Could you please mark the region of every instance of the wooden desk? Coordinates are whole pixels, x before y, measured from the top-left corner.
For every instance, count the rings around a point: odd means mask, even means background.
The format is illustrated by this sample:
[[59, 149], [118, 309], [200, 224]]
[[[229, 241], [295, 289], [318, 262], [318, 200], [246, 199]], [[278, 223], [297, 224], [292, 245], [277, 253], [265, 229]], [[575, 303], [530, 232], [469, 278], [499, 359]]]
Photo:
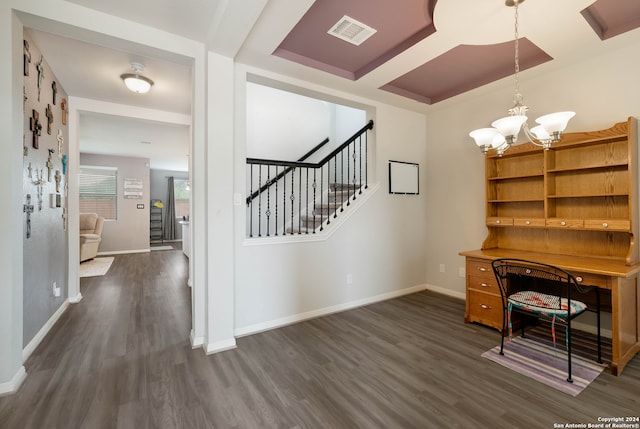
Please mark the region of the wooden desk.
[[502, 258], [518, 258], [551, 264], [570, 271], [582, 284], [596, 286], [611, 291], [612, 317], [612, 353], [611, 370], [614, 375], [621, 375], [625, 365], [640, 351], [640, 296], [637, 276], [640, 272], [640, 263], [626, 265], [621, 260], [593, 257], [582, 257], [495, 248], [461, 252], [460, 255], [466, 257], [466, 300], [465, 323], [478, 322], [502, 330], [502, 305], [494, 276], [490, 264], [493, 259]]

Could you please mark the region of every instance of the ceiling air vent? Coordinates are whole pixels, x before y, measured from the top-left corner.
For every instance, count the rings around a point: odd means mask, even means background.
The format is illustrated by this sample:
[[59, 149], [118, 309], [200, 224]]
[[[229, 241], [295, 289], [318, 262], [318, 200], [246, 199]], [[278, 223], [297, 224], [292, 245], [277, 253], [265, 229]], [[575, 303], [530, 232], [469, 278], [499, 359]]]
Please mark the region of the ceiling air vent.
[[378, 31], [350, 17], [345, 15], [328, 31], [328, 33], [343, 40], [358, 46]]

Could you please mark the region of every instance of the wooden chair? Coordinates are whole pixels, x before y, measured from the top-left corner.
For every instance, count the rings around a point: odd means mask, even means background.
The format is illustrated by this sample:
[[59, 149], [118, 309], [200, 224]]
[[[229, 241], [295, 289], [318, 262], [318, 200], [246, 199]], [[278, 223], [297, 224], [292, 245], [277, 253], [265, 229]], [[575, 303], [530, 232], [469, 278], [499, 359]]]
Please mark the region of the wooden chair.
[[[579, 296], [591, 292], [595, 292], [596, 307], [595, 311], [597, 315], [597, 344], [598, 362], [602, 364], [601, 349], [600, 320], [600, 298], [598, 288], [580, 285], [572, 274], [558, 267], [542, 263], [520, 259], [506, 258], [501, 258], [492, 261], [492, 267], [500, 289], [503, 307], [503, 318], [500, 354], [504, 354], [504, 338], [507, 334], [511, 337], [512, 316], [514, 312], [550, 321], [552, 325], [552, 332], [555, 348], [555, 325], [560, 324], [566, 327], [566, 342], [568, 365], [568, 382], [573, 382], [571, 372], [571, 320], [581, 314], [588, 309], [585, 303], [572, 297], [572, 293]], [[524, 318], [520, 319], [523, 338], [524, 336]]]

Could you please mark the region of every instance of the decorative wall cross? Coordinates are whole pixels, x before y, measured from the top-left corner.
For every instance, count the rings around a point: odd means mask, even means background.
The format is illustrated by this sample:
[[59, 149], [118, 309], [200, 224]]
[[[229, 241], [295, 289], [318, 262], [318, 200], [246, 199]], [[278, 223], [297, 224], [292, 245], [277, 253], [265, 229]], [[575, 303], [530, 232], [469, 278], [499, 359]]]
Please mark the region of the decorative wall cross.
[[41, 84], [44, 77], [43, 58], [41, 54], [41, 58], [40, 60], [36, 65], [36, 69], [38, 73], [38, 79], [37, 83], [38, 93], [38, 101], [40, 101]]
[[34, 211], [34, 206], [31, 202], [31, 195], [27, 193], [26, 198], [26, 204], [23, 205], [23, 212], [26, 213], [26, 237], [27, 239], [31, 237], [31, 215]]
[[55, 80], [54, 82], [53, 80], [51, 87], [52, 85], [52, 104], [55, 105], [56, 105], [57, 86], [56, 81]]
[[55, 178], [56, 188], [56, 192], [59, 193], [60, 191], [60, 186], [62, 175], [61, 177], [60, 170], [56, 170], [54, 178]]
[[46, 166], [48, 170], [48, 177], [47, 181], [51, 182], [51, 174], [53, 167], [53, 165], [51, 157], [54, 152], [54, 150], [52, 149], [48, 149], [49, 155], [46, 164]]
[[23, 40], [23, 56], [24, 68], [23, 66], [24, 72], [24, 76], [29, 76], [29, 65], [31, 62], [31, 55], [29, 51], [29, 44], [27, 40]]
[[65, 125], [67, 124], [67, 111], [68, 113], [67, 106], [67, 101], [64, 97], [61, 101], [61, 112], [62, 112], [61, 116], [62, 124]]
[[63, 139], [62, 131], [63, 130], [59, 129], [57, 134], [58, 148], [58, 158], [61, 159], [63, 158], [63, 152], [62, 154], [63, 149], [64, 137]]
[[39, 114], [34, 108], [32, 112], [32, 116], [30, 119], [30, 129], [33, 133], [33, 139], [32, 144], [34, 148], [39, 149], [39, 136], [41, 135], [42, 125], [39, 120]]
[[37, 180], [32, 183], [38, 186], [38, 208], [40, 212], [42, 209], [43, 198], [42, 200], [43, 192], [43, 185], [46, 183], [43, 179], [43, 171], [42, 169], [38, 170], [40, 171], [36, 170]]
[[51, 134], [51, 126], [53, 122], [53, 114], [51, 108], [52, 107], [48, 104], [47, 103], [47, 107], [45, 110], [45, 114], [47, 118], [47, 132], [50, 136]]

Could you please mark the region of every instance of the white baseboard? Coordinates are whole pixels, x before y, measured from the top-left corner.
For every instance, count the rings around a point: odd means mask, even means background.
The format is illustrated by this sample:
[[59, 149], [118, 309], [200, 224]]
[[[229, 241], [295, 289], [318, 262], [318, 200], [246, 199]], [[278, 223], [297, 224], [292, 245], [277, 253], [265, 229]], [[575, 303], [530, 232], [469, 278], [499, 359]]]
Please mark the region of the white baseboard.
[[41, 342], [52, 327], [68, 307], [69, 305], [69, 301], [67, 298], [60, 306], [43, 326], [32, 339], [23, 350], [23, 362], [25, 362]]
[[76, 296], [72, 297], [69, 297], [68, 301], [72, 304], [76, 304], [80, 302], [81, 301], [83, 297], [81, 293], [79, 292]]
[[427, 284], [425, 289], [435, 292], [449, 296], [455, 298], [466, 300], [466, 296], [465, 292], [459, 292], [433, 285]]
[[190, 340], [192, 348], [196, 348], [201, 347], [204, 345], [204, 337], [196, 337], [193, 330], [191, 330], [190, 335]]
[[16, 393], [22, 384], [25, 379], [27, 374], [24, 366], [21, 366], [19, 369], [9, 382], [0, 383], [0, 396], [10, 395]]
[[297, 314], [252, 325], [240, 328], [234, 330], [234, 336], [240, 337], [257, 333], [281, 327], [311, 319], [364, 306], [409, 294], [421, 291], [426, 289], [426, 285], [419, 285], [358, 300]]
[[97, 256], [107, 256], [124, 254], [143, 253], [149, 253], [152, 251], [149, 249], [132, 249], [134, 250], [113, 251], [103, 252], [99, 252], [98, 251]]
[[208, 343], [203, 346], [206, 355], [222, 352], [228, 350], [234, 349], [237, 347], [236, 342], [234, 337], [230, 339], [221, 341], [213, 343]]

